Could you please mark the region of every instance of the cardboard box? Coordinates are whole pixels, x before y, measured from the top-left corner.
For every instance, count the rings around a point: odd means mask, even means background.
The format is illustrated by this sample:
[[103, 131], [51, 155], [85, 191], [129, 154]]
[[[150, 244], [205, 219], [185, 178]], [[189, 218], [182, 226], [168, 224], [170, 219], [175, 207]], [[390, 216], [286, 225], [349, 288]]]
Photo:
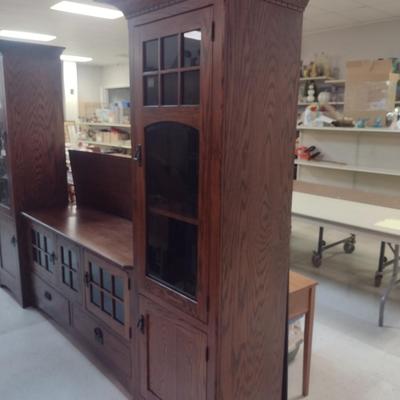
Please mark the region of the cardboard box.
[[347, 67], [345, 97], [345, 105], [344, 112], [346, 117], [351, 117], [356, 121], [360, 119], [368, 120], [366, 126], [373, 126], [379, 118], [384, 128], [387, 113], [394, 110], [395, 106], [397, 84], [400, 78], [399, 74], [393, 73], [393, 59], [382, 59], [380, 60], [352, 61], [347, 63]]

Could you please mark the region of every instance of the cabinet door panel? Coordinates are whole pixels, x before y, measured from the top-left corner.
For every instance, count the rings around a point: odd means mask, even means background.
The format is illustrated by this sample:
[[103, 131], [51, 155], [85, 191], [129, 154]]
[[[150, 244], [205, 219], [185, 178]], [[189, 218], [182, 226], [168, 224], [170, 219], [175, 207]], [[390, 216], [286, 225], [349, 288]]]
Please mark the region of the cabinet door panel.
[[59, 237], [57, 238], [58, 256], [57, 258], [60, 271], [59, 285], [64, 295], [74, 301], [82, 302], [82, 285], [83, 275], [81, 269], [81, 255], [79, 247], [69, 241]]
[[88, 310], [125, 338], [129, 339], [130, 335], [129, 301], [130, 297], [130, 284], [128, 274], [119, 267], [91, 253], [86, 251], [84, 255], [85, 269], [85, 292], [86, 306]]
[[0, 284], [8, 288], [14, 295], [18, 297], [21, 295], [19, 265], [19, 260], [17, 240], [16, 229], [14, 222], [3, 216], [0, 220], [0, 247], [1, 251], [0, 274]]
[[143, 333], [139, 334], [141, 386], [141, 394], [147, 400], [154, 400], [158, 399], [167, 400], [204, 400], [206, 396], [206, 364], [207, 338], [205, 334], [190, 326], [176, 315], [141, 297], [140, 302], [140, 310], [143, 317]]
[[18, 249], [16, 228], [14, 222], [5, 218], [1, 218], [0, 223], [0, 230], [1, 252], [1, 268], [7, 273], [16, 279], [19, 275], [19, 262]]
[[9, 162], [7, 137], [8, 135], [7, 121], [6, 104], [6, 95], [5, 91], [4, 78], [3, 57], [0, 52], [0, 207], [10, 212], [11, 198], [11, 193], [9, 181]]
[[57, 271], [58, 267], [56, 262], [57, 258], [55, 240], [55, 238], [52, 232], [36, 224], [32, 224], [30, 228], [31, 248], [31, 259], [34, 272], [36, 273], [44, 279], [56, 285], [58, 282], [57, 275], [59, 271]]
[[135, 168], [136, 197], [135, 206], [135, 264], [139, 269], [139, 291], [144, 294], [157, 296], [185, 312], [203, 321], [207, 321], [208, 267], [206, 256], [209, 252], [210, 238], [206, 233], [207, 206], [210, 202], [209, 180], [212, 150], [208, 148], [211, 121], [209, 104], [211, 104], [212, 32], [213, 7], [202, 9], [134, 28], [134, 80], [137, 84], [135, 94], [135, 121], [134, 142], [141, 153]]

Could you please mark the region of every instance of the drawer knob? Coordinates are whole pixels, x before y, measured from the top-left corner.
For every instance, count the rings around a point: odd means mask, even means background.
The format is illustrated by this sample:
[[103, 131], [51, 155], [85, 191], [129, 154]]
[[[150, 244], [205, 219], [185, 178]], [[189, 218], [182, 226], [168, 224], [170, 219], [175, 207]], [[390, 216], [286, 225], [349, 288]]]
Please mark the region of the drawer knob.
[[94, 329], [95, 340], [102, 345], [104, 344], [104, 338], [103, 333], [101, 329], [97, 327], [97, 328]]
[[50, 292], [46, 291], [44, 294], [44, 296], [48, 301], [52, 301], [52, 294]]

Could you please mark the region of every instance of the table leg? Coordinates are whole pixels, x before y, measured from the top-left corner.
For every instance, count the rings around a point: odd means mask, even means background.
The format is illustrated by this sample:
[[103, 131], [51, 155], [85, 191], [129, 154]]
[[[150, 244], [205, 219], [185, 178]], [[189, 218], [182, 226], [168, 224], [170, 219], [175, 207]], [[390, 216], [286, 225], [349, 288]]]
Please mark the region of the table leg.
[[305, 315], [304, 346], [303, 371], [303, 396], [308, 396], [309, 392], [310, 379], [311, 363], [312, 345], [313, 331], [314, 318], [315, 308], [315, 286], [310, 290], [309, 307], [309, 312]]
[[391, 281], [383, 296], [381, 298], [380, 305], [379, 322], [379, 326], [383, 328], [384, 322], [384, 318], [385, 306], [389, 296], [391, 292], [398, 282], [399, 266], [399, 258], [400, 250], [399, 252], [400, 247], [399, 245], [395, 245], [394, 250], [394, 259], [392, 276]]

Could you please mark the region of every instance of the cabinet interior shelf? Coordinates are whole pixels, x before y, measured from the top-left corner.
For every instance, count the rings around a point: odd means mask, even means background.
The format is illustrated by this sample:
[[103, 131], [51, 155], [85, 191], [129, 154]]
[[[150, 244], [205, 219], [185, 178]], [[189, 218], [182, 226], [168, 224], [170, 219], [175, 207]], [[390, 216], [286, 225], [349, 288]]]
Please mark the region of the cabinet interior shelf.
[[116, 143], [108, 143], [92, 141], [81, 141], [84, 143], [88, 145], [92, 145], [102, 147], [117, 148], [126, 149], [130, 149], [132, 148], [131, 145], [123, 145]]
[[131, 124], [112, 123], [94, 123], [86, 122], [84, 123], [80, 123], [81, 126], [98, 127], [107, 127], [124, 128], [131, 129]]
[[400, 176], [400, 171], [383, 169], [381, 168], [377, 168], [358, 166], [325, 161], [313, 161], [299, 160], [295, 160], [295, 164], [302, 166], [328, 169], [345, 171], [361, 173], [376, 174], [381, 175]]
[[183, 215], [176, 212], [165, 209], [158, 207], [149, 207], [149, 211], [150, 213], [170, 218], [193, 225], [198, 225], [198, 220], [192, 217]]

